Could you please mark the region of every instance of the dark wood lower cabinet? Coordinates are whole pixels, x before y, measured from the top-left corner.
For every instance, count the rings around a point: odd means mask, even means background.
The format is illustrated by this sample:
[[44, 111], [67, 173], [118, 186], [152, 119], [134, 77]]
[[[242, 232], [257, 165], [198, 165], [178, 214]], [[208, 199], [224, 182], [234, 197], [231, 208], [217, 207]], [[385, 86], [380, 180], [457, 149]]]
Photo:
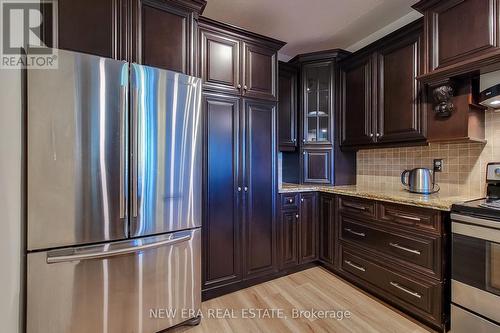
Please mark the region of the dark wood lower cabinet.
[[281, 257], [280, 268], [284, 269], [297, 266], [299, 264], [298, 249], [298, 237], [299, 217], [299, 213], [296, 209], [291, 211], [283, 211], [281, 214], [281, 233], [280, 231], [281, 237], [280, 236], [281, 244]]
[[447, 327], [449, 318], [449, 279], [448, 260], [449, 214], [431, 209], [382, 202], [361, 198], [324, 193], [307, 192], [303, 193], [284, 193], [280, 195], [281, 210], [280, 237], [280, 269], [285, 273], [293, 269], [304, 269], [304, 264], [318, 262], [329, 270], [414, 317], [431, 327], [442, 331]]
[[[308, 193], [292, 194], [282, 194], [281, 197], [280, 242], [280, 268], [284, 269], [296, 267], [316, 261], [318, 257], [318, 253], [317, 249], [318, 245], [317, 193], [313, 192]], [[293, 204], [294, 200], [298, 201], [296, 205]]]
[[299, 213], [300, 219], [300, 228], [299, 237], [300, 249], [299, 253], [300, 255], [299, 260], [301, 264], [317, 260], [317, 240], [318, 236], [317, 203], [317, 193], [304, 193], [300, 195], [300, 209]]
[[335, 261], [335, 243], [336, 245], [335, 236], [335, 196], [330, 194], [319, 193], [319, 260], [323, 263], [334, 266]]
[[336, 225], [338, 229], [336, 236], [338, 262], [334, 271], [338, 274], [378, 297], [379, 297], [435, 329], [442, 331], [447, 327], [449, 320], [449, 255], [448, 242], [450, 225], [449, 214], [435, 210], [350, 197], [338, 196], [337, 200], [338, 210]]

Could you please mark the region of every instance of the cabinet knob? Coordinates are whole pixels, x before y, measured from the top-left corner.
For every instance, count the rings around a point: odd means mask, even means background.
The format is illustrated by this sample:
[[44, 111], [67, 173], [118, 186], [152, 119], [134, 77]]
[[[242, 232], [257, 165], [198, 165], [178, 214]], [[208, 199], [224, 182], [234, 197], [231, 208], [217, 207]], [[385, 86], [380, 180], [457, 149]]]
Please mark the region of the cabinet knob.
[[382, 135], [380, 133], [376, 133], [376, 137], [380, 137]]
[[245, 193], [246, 192], [248, 192], [248, 188], [246, 185], [244, 188]]
[[303, 152], [303, 155], [306, 155], [306, 152]]
[[243, 190], [241, 189], [243, 188], [239, 187], [237, 188], [238, 192], [241, 192]]
[[248, 89], [246, 85], [244, 85], [243, 88], [245, 91]]
[[304, 200], [305, 199], [301, 198], [301, 202], [304, 202]]
[[289, 203], [293, 203], [293, 199], [290, 198], [289, 201]]
[[304, 139], [301, 141], [304, 143], [307, 141]]
[[239, 89], [241, 89], [242, 85], [241, 87], [241, 84], [238, 84], [237, 87]]
[[299, 217], [299, 215], [297, 214], [295, 216], [297, 220]]
[[373, 135], [374, 137], [373, 133], [369, 133], [371, 134], [369, 135], [372, 139]]

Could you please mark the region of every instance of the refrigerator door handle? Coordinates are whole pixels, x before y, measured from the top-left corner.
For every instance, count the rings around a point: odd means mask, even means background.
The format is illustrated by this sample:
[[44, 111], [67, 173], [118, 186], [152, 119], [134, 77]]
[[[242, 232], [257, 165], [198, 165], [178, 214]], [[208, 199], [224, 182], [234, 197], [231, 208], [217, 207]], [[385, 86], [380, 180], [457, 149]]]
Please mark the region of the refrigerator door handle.
[[127, 86], [121, 86], [120, 89], [120, 193], [119, 214], [121, 219], [125, 218], [127, 214], [126, 195], [125, 193], [126, 189], [126, 159], [127, 141], [126, 137], [127, 125]]
[[51, 255], [50, 251], [47, 254], [47, 264], [51, 264], [75, 261], [88, 260], [93, 259], [106, 258], [114, 256], [123, 255], [132, 253], [148, 249], [151, 249], [163, 246], [169, 246], [184, 242], [191, 240], [192, 236], [191, 232], [187, 233], [189, 234], [182, 233], [182, 235], [178, 237], [174, 237], [162, 240], [157, 242], [146, 244], [128, 247], [105, 251], [86, 252], [86, 253], [63, 255]]
[[132, 103], [133, 101], [132, 120], [133, 124], [132, 125], [133, 130], [132, 149], [133, 158], [132, 161], [132, 213], [133, 217], [137, 217], [138, 205], [138, 168], [138, 123], [139, 95], [139, 88], [134, 86], [133, 90]]

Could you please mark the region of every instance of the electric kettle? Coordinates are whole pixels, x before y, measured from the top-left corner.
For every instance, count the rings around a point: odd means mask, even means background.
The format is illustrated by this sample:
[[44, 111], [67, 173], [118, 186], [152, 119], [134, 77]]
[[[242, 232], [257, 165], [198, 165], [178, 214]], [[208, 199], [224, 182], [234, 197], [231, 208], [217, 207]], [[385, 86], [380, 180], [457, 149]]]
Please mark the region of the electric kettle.
[[438, 192], [440, 188], [435, 182], [435, 175], [430, 169], [426, 168], [415, 168], [415, 169], [403, 171], [401, 175], [401, 181], [408, 191], [413, 193], [426, 194], [430, 194]]

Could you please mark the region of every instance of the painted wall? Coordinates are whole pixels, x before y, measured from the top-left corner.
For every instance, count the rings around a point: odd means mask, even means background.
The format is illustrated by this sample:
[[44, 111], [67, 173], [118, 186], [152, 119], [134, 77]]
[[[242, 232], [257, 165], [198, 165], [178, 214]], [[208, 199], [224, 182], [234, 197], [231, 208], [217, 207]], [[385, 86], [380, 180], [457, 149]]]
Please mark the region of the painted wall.
[[500, 113], [489, 110], [486, 113], [485, 135], [487, 140], [487, 145], [476, 143], [458, 144], [431, 144], [430, 146], [366, 150], [360, 150], [357, 154], [357, 184], [372, 187], [387, 187], [395, 189], [401, 188], [400, 174], [403, 170], [419, 167], [426, 167], [432, 169], [433, 159], [444, 159], [444, 167], [443, 172], [437, 174], [437, 181], [443, 192], [472, 197], [481, 197], [485, 195], [486, 163], [491, 162], [500, 162]]
[[20, 315], [21, 253], [21, 114], [21, 75], [19, 70], [10, 70], [0, 69], [0, 195], [1, 229], [0, 236], [0, 322], [2, 332], [16, 333], [20, 331], [21, 320]]

